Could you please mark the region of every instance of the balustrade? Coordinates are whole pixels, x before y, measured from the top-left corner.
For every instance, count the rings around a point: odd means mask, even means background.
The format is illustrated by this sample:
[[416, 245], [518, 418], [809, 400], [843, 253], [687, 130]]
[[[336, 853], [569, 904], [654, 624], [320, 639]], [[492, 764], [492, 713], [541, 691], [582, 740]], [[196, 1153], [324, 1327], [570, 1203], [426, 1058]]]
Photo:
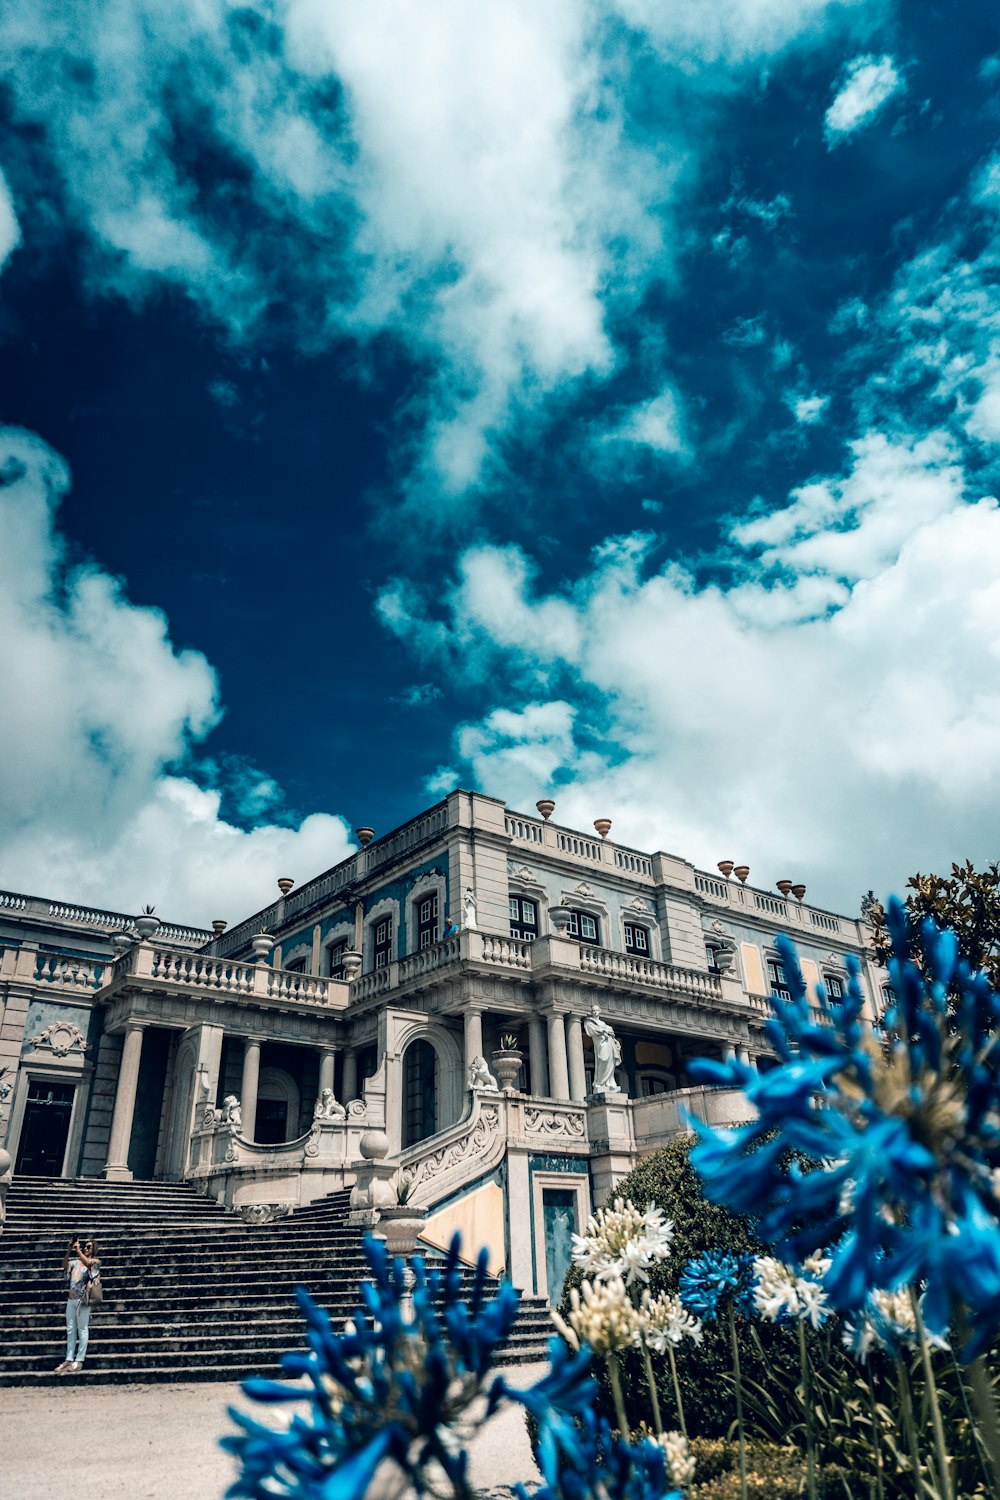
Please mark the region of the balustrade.
[[83, 959], [56, 954], [37, 953], [34, 976], [36, 982], [72, 988], [95, 990], [101, 987], [104, 972], [108, 967], [107, 961]]

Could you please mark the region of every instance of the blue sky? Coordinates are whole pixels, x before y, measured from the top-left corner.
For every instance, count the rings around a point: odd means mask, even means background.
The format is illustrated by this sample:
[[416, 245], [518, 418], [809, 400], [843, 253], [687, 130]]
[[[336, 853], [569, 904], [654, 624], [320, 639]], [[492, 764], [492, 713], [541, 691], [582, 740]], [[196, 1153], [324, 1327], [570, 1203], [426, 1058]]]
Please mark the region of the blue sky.
[[854, 912], [862, 890], [899, 888], [908, 873], [997, 855], [1000, 352], [1000, 34], [993, 6], [768, 0], [655, 3], [351, 4], [9, 0], [0, 17], [0, 686], [7, 709], [0, 799], [0, 881], [7, 886], [207, 922], [269, 900], [280, 873], [302, 880], [344, 855], [356, 824], [385, 830], [457, 784], [476, 785], [524, 809], [552, 794], [561, 822], [613, 818], [613, 837], [713, 864], [724, 856], [749, 863], [754, 883], [801, 878], [815, 901]]

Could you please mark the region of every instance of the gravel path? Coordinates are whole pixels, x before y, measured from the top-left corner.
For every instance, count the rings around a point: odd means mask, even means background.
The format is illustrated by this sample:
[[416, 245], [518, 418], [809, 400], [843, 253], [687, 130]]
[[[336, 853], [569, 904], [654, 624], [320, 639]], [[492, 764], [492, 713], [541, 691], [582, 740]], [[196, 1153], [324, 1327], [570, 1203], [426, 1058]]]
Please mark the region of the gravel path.
[[[231, 1403], [249, 1408], [237, 1385], [209, 1383], [75, 1387], [68, 1381], [58, 1387], [6, 1388], [0, 1394], [0, 1491], [3, 1500], [58, 1500], [62, 1496], [101, 1500], [220, 1500], [235, 1474], [231, 1458], [217, 1447], [219, 1436], [233, 1429], [226, 1410]], [[513, 1407], [498, 1413], [473, 1444], [470, 1461], [472, 1483], [484, 1493], [501, 1491], [518, 1481], [530, 1483], [538, 1477], [525, 1431], [523, 1410]], [[526, 1365], [505, 1371], [512, 1385], [529, 1385], [545, 1371], [546, 1365]]]

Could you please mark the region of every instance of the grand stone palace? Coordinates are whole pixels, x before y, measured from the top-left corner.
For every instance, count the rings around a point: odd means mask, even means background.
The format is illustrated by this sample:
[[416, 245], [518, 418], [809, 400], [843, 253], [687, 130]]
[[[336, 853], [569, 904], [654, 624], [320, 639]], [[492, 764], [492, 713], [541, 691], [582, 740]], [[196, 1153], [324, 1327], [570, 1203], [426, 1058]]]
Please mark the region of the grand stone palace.
[[869, 1003], [876, 1009], [885, 977], [870, 958], [865, 926], [805, 903], [805, 886], [781, 880], [775, 893], [751, 886], [746, 865], [705, 873], [672, 854], [643, 852], [612, 842], [606, 818], [586, 834], [557, 825], [550, 800], [529, 817], [488, 796], [459, 790], [383, 838], [360, 828], [358, 853], [300, 886], [282, 876], [275, 903], [236, 926], [199, 930], [0, 891], [0, 1137], [16, 1174], [185, 1180], [247, 1218], [267, 1219], [349, 1186], [356, 1218], [373, 1220], [407, 1183], [410, 1202], [427, 1210], [423, 1239], [444, 1246], [457, 1227], [528, 1293], [552, 1294], [561, 1283], [567, 1238], [638, 1158], [687, 1128], [686, 1112], [717, 1122], [740, 1118], [743, 1097], [694, 1085], [687, 1068], [691, 1057], [737, 1055], [763, 1069], [771, 1062], [764, 1032], [769, 993], [786, 985], [773, 940], [783, 930], [796, 939], [807, 983], [839, 993], [849, 952], [859, 955]]

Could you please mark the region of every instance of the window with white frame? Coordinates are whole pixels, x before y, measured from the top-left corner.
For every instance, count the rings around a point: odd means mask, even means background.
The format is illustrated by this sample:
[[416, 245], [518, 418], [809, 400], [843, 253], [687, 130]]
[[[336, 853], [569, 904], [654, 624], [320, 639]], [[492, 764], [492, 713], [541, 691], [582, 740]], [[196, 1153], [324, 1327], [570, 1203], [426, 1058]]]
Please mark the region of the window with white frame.
[[842, 1003], [844, 996], [844, 984], [842, 978], [838, 975], [824, 972], [823, 979], [829, 1001], [838, 1004]]
[[571, 908], [569, 912], [569, 918], [568, 931], [571, 936], [579, 938], [583, 942], [596, 944], [600, 943], [600, 932], [599, 919], [594, 915], [581, 909]]
[[286, 972], [303, 973], [306, 971], [306, 959], [303, 957], [299, 957], [284, 964], [284, 968]]
[[642, 958], [648, 958], [651, 953], [651, 946], [649, 929], [645, 925], [635, 922], [625, 921], [624, 926], [624, 940], [626, 952]]
[[373, 930], [373, 967], [377, 969], [389, 965], [392, 960], [393, 923], [391, 915], [376, 920]]
[[437, 891], [433, 891], [418, 899], [416, 903], [417, 929], [417, 949], [424, 949], [438, 942], [440, 936], [439, 921], [439, 899]]
[[328, 973], [329, 977], [340, 979], [344, 978], [344, 956], [347, 950], [347, 939], [345, 938], [330, 945], [328, 952]]
[[531, 898], [517, 895], [509, 895], [510, 936], [515, 939], [530, 941], [539, 935], [538, 919], [538, 903]]
[[767, 974], [771, 992], [788, 1003], [791, 999], [791, 991], [788, 985], [783, 965], [777, 958], [767, 958]]

